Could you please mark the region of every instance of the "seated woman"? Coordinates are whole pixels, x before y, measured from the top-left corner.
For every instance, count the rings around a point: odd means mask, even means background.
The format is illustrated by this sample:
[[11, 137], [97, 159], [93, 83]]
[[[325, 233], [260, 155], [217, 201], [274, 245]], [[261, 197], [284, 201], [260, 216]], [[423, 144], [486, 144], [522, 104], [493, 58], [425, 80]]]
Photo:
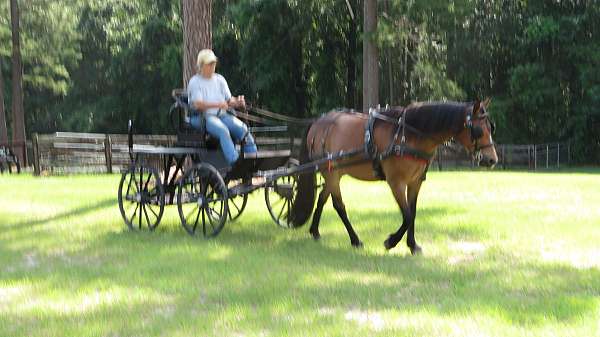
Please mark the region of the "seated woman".
[[246, 125], [236, 117], [226, 112], [230, 108], [245, 108], [245, 100], [243, 94], [237, 97], [232, 96], [225, 78], [219, 74], [215, 73], [217, 58], [212, 50], [204, 49], [199, 52], [197, 60], [198, 73], [191, 78], [187, 87], [188, 99], [190, 106], [201, 113], [191, 115], [191, 123], [193, 127], [200, 128], [200, 118], [204, 118], [207, 132], [212, 136], [218, 139], [225, 158], [230, 165], [236, 162], [239, 156], [231, 137], [238, 141], [245, 140], [244, 153], [256, 153], [257, 149], [253, 138], [250, 134]]

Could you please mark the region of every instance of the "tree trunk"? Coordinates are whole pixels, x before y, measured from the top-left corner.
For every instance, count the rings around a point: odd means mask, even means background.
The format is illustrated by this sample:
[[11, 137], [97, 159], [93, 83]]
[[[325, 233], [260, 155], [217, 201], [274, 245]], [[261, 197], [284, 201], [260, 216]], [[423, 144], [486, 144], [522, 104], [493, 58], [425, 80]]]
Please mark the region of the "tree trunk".
[[22, 166], [27, 165], [26, 148], [26, 138], [24, 116], [22, 79], [23, 75], [22, 62], [20, 50], [20, 38], [19, 15], [18, 0], [10, 0], [11, 8], [12, 43], [13, 47], [12, 54], [12, 110], [13, 114], [12, 127], [12, 140], [14, 151], [18, 158]]
[[[348, 41], [348, 45], [346, 57], [347, 77], [346, 107], [354, 109], [358, 108], [356, 94], [356, 64], [355, 59], [357, 48], [357, 23], [354, 16], [349, 15], [348, 31], [345, 33]], [[351, 8], [357, 8], [354, 0], [351, 5], [349, 1], [348, 6], [353, 5]]]
[[8, 138], [7, 129], [6, 116], [4, 106], [4, 86], [2, 70], [2, 60], [0, 56], [0, 146], [8, 146]]
[[197, 71], [196, 63], [198, 52], [203, 49], [208, 48], [212, 48], [212, 0], [183, 0], [183, 7], [182, 5], [183, 17], [184, 42], [183, 51], [183, 86], [186, 87], [189, 80]]
[[363, 53], [363, 111], [367, 112], [370, 107], [375, 107], [379, 102], [379, 78], [378, 55], [378, 50], [375, 42], [374, 35], [377, 29], [377, 0], [364, 0], [364, 30]]

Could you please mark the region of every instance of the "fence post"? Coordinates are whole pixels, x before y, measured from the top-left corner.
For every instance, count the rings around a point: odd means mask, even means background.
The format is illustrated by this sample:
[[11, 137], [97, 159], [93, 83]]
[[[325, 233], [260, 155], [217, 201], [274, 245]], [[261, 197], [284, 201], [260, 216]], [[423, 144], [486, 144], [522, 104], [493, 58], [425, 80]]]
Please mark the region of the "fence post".
[[559, 170], [560, 166], [560, 143], [558, 143], [557, 146], [557, 167]]
[[535, 144], [533, 144], [534, 163], [534, 171], [537, 171], [537, 145]]
[[567, 163], [570, 167], [571, 153], [571, 148], [570, 143], [571, 142], [567, 143]]
[[550, 168], [549, 167], [549, 146], [547, 143], [546, 148], [546, 169]]
[[506, 154], [505, 156], [506, 150], [505, 152], [506, 145], [502, 145], [502, 151], [501, 149], [502, 157], [502, 164], [503, 170], [506, 170]]
[[105, 136], [104, 144], [105, 160], [108, 174], [112, 174], [112, 152], [111, 139], [108, 133]]
[[33, 157], [34, 173], [35, 176], [39, 176], [41, 174], [40, 165], [39, 141], [38, 134], [38, 133], [34, 133], [33, 136], [33, 142], [32, 147], [34, 159]]
[[531, 170], [532, 170], [533, 166], [531, 160], [532, 155], [531, 152], [531, 145], [529, 144], [527, 145], [528, 159], [528, 169]]

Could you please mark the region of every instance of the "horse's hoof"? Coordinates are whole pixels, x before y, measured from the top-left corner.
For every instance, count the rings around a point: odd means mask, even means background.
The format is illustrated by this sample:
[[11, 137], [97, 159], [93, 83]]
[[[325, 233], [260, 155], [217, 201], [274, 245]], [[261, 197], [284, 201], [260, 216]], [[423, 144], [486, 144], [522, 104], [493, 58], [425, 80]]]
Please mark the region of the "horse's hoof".
[[351, 243], [354, 248], [363, 248], [363, 243], [360, 241], [356, 242]]
[[321, 237], [320, 234], [321, 233], [315, 232], [317, 233], [313, 232], [311, 232], [309, 233], [313, 236], [312, 237], [315, 241], [319, 241]]
[[391, 243], [391, 242], [390, 238], [389, 238], [384, 241], [384, 245], [387, 251], [388, 250], [389, 250], [395, 247], [396, 245]]
[[422, 250], [420, 246], [416, 245], [414, 246], [416, 247], [411, 248], [409, 247], [411, 251], [411, 253], [413, 256], [420, 255], [422, 254]]

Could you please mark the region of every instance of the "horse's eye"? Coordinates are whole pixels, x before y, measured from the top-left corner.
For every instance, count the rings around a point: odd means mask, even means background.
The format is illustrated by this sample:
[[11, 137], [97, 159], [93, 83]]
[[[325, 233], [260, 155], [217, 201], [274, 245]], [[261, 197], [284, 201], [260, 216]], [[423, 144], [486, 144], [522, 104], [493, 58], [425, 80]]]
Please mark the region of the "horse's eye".
[[493, 136], [495, 133], [496, 126], [494, 122], [492, 121], [490, 121], [490, 131]]

